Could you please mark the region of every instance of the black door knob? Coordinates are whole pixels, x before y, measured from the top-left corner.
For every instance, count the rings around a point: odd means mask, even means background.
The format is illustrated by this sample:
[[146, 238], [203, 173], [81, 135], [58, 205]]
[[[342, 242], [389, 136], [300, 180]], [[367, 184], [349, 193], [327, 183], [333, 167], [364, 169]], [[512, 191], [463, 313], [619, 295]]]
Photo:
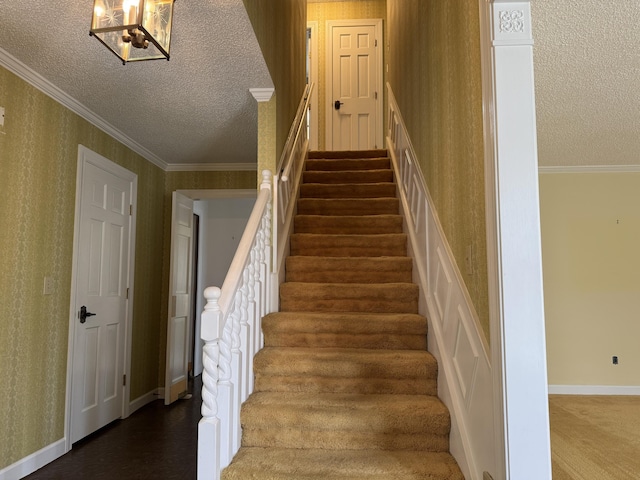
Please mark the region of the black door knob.
[[334, 104], [334, 108], [337, 110], [339, 110], [341, 106], [342, 104], [343, 106], [343, 102], [341, 102], [338, 100], [336, 100]]
[[85, 323], [87, 318], [96, 315], [95, 313], [88, 312], [86, 306], [82, 306], [79, 313], [80, 323], [84, 324]]

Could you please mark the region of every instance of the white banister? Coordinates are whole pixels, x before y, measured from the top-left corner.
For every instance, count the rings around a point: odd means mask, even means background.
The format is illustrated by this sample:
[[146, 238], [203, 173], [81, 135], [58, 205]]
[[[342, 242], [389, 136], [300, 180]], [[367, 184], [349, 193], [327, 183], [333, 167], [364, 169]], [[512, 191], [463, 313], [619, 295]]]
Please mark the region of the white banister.
[[253, 359], [264, 343], [260, 320], [267, 314], [278, 310], [279, 284], [284, 276], [284, 264], [300, 180], [308, 147], [307, 128], [307, 113], [312, 87], [307, 86], [277, 170], [283, 174], [274, 177], [265, 169], [257, 200], [222, 287], [210, 287], [205, 290], [206, 305], [202, 317], [201, 337], [205, 341], [203, 364], [202, 417], [198, 429], [198, 480], [219, 480], [221, 472], [231, 461], [241, 444], [240, 407], [254, 389]]
[[206, 305], [202, 317], [202, 338], [205, 342], [203, 364], [202, 417], [198, 430], [198, 479], [218, 480], [222, 469], [228, 465], [240, 446], [240, 406], [253, 389], [253, 378], [252, 359], [262, 345], [261, 322], [262, 315], [274, 311], [270, 293], [271, 249], [266, 236], [270, 236], [272, 216], [271, 172], [264, 171], [259, 195], [222, 287], [210, 287], [205, 290]]

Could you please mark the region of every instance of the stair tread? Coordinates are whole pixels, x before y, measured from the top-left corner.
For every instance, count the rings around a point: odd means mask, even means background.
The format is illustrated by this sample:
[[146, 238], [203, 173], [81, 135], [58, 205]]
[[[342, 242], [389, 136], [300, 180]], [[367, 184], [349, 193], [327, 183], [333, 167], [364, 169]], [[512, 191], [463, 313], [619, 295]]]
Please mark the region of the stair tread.
[[367, 376], [371, 378], [414, 378], [419, 376], [425, 379], [429, 376], [437, 375], [437, 363], [434, 357], [426, 351], [412, 350], [380, 350], [352, 348], [265, 347], [256, 356], [254, 360], [254, 369], [261, 374], [276, 373], [280, 375], [315, 375], [348, 378], [356, 376]]
[[223, 474], [223, 480], [244, 480], [248, 479], [263, 480], [388, 480], [393, 478], [405, 480], [465, 480], [452, 455], [445, 452], [364, 450], [287, 449], [277, 448], [242, 447], [231, 464]]
[[427, 321], [425, 317], [418, 314], [406, 313], [336, 313], [332, 314], [307, 312], [277, 312], [267, 315], [263, 320], [263, 329], [273, 332], [283, 331], [292, 332], [331, 333], [351, 333], [355, 334], [382, 333], [388, 334], [402, 332], [408, 334], [427, 335]]
[[294, 428], [299, 431], [309, 430], [316, 431], [349, 431], [353, 430], [389, 434], [427, 434], [444, 435], [449, 433], [450, 424], [448, 408], [435, 396], [431, 395], [335, 393], [279, 392], [254, 392], [243, 405], [241, 414], [243, 429], [261, 430], [265, 428], [273, 430], [280, 428]]

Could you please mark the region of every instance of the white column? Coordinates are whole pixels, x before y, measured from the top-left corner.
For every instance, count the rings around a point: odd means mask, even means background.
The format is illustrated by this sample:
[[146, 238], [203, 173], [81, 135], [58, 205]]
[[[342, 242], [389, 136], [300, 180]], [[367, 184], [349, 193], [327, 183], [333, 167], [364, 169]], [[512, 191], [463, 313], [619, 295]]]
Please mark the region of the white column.
[[496, 480], [503, 478], [514, 480], [551, 480], [551, 468], [545, 336], [537, 165], [537, 150], [531, 18], [530, 1], [480, 0], [482, 37], [486, 164], [488, 253], [493, 363], [496, 409], [496, 472], [490, 472]]

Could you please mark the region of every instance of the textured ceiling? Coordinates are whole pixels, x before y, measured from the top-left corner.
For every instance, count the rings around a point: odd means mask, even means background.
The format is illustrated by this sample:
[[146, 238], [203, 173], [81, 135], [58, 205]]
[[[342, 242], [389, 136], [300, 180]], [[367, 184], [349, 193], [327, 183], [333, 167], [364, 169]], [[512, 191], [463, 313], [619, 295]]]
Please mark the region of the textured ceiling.
[[[170, 61], [160, 60], [123, 65], [118, 59], [96, 40], [88, 35], [93, 5], [92, 0], [57, 1], [45, 0], [20, 0], [16, 1], [0, 1], [0, 48], [42, 76], [103, 120], [141, 146], [138, 150], [155, 163], [170, 168], [187, 164], [252, 164], [256, 162], [257, 140], [257, 104], [248, 89], [269, 87], [273, 85], [242, 1], [238, 0], [176, 1]], [[8, 120], [12, 112], [5, 112]]]
[[636, 0], [532, 0], [532, 8], [535, 45], [534, 52], [537, 110], [539, 161], [541, 166], [623, 165], [640, 165], [640, 29], [637, 24], [640, 19], [640, 2]]
[[[273, 86], [241, 0], [208, 0], [204, 2], [181, 0], [176, 2], [170, 61], [154, 61], [122, 66], [118, 59], [88, 35], [93, 0], [58, 1], [44, 0], [0, 1], [0, 48], [16, 58], [115, 128], [128, 136], [145, 156], [159, 165], [175, 168], [197, 164], [255, 163], [257, 105], [248, 89]], [[640, 165], [640, 29], [636, 26], [640, 15], [640, 2], [636, 0], [616, 0], [609, 2], [594, 0], [532, 0], [538, 131], [539, 162], [541, 166], [616, 165]]]

